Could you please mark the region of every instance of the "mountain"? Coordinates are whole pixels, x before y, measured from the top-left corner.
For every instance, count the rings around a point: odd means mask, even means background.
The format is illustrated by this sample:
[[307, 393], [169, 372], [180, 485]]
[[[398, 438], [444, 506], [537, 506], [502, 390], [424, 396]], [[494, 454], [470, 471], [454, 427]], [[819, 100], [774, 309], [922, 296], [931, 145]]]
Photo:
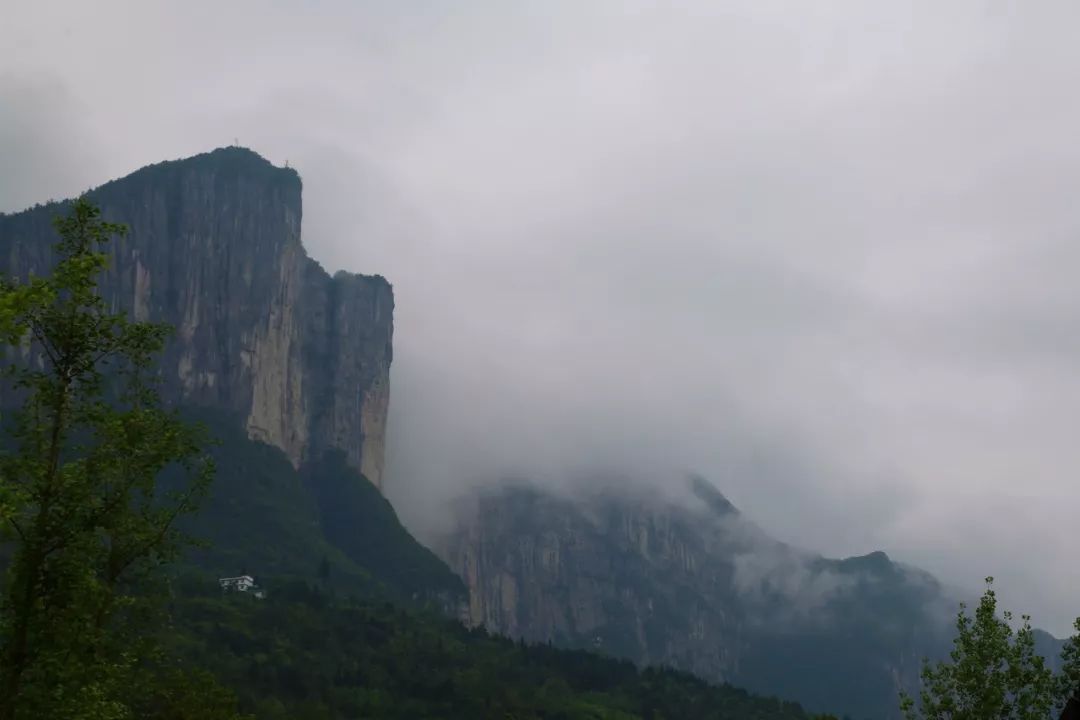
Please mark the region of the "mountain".
[[[207, 426], [217, 443], [211, 450], [217, 475], [199, 513], [185, 520], [185, 529], [201, 541], [167, 576], [168, 621], [159, 631], [176, 661], [205, 667], [237, 693], [242, 710], [261, 720], [292, 718], [485, 718], [805, 720], [802, 707], [669, 670], [640, 670], [628, 662], [494, 637], [445, 616], [464, 608], [466, 588], [450, 568], [409, 534], [380, 490], [391, 353], [393, 294], [382, 277], [324, 273], [300, 245], [300, 178], [242, 148], [228, 148], [183, 160], [151, 166], [89, 192], [106, 220], [128, 224], [132, 232], [108, 246], [111, 264], [99, 288], [109, 304], [141, 319], [170, 323], [177, 329], [161, 363], [161, 389], [168, 403]], [[63, 202], [0, 217], [0, 273], [21, 277], [48, 271], [55, 236], [49, 222], [67, 209]], [[251, 573], [267, 594], [222, 593], [218, 577]], [[5, 362], [35, 362], [32, 350], [9, 350]], [[0, 407], [18, 400], [10, 387], [0, 389]], [[159, 486], [166, 492], [177, 477], [165, 472]], [[0, 565], [11, 548], [0, 544]]]
[[[164, 397], [178, 404], [215, 408], [238, 415], [249, 437], [280, 447], [296, 468], [331, 448], [343, 451], [348, 462], [379, 488], [382, 482], [389, 389], [394, 298], [391, 286], [384, 278], [339, 272], [332, 277], [306, 254], [301, 242], [301, 180], [295, 170], [276, 167], [249, 149], [230, 147], [185, 159], [152, 165], [88, 192], [107, 220], [129, 225], [130, 234], [109, 243], [110, 267], [100, 288], [113, 307], [128, 311], [137, 319], [169, 323], [177, 330], [161, 360]], [[19, 277], [48, 270], [55, 236], [50, 220], [66, 210], [64, 203], [52, 203], [0, 218], [0, 272]]]
[[[332, 277], [307, 255], [301, 243], [301, 180], [295, 170], [275, 167], [252, 151], [232, 146], [186, 159], [152, 165], [90, 191], [87, 196], [102, 208], [103, 219], [127, 225], [130, 233], [107, 244], [110, 264], [98, 287], [109, 304], [139, 319], [167, 323], [176, 328], [160, 361], [163, 399], [208, 426], [218, 443], [212, 450], [218, 474], [201, 512], [188, 520], [186, 530], [205, 543], [188, 556], [188, 564], [218, 576], [250, 573], [257, 577], [314, 581], [341, 592], [438, 605], [455, 613], [466, 595], [460, 579], [409, 534], [377, 487], [382, 477], [394, 306], [392, 288], [383, 277], [338, 273]], [[56, 236], [50, 221], [67, 210], [67, 203], [52, 203], [0, 218], [0, 272], [20, 278], [48, 271]], [[8, 405], [13, 398], [11, 387], [3, 386], [0, 397]]]
[[[233, 147], [142, 169], [87, 193], [108, 221], [128, 224], [131, 233], [108, 244], [110, 266], [99, 288], [112, 307], [177, 328], [160, 365], [165, 400], [212, 430], [217, 477], [200, 513], [186, 520], [186, 530], [202, 541], [171, 574], [175, 648], [227, 680], [257, 717], [483, 717], [792, 719], [807, 717], [800, 706], [736, 690], [725, 682], [819, 710], [879, 718], [893, 713], [897, 688], [913, 686], [921, 656], [942, 654], [951, 638], [951, 602], [935, 579], [877, 553], [838, 561], [810, 554], [768, 538], [707, 481], [693, 477], [684, 496], [666, 497], [627, 487], [600, 487], [576, 497], [518, 484], [480, 493], [458, 505], [456, 530], [438, 543], [438, 556], [412, 538], [381, 491], [395, 299], [388, 281], [378, 276], [325, 273], [301, 245], [301, 180], [294, 170], [276, 167], [249, 150]], [[48, 271], [55, 234], [50, 223], [68, 204], [52, 203], [0, 218], [0, 273], [21, 277]], [[252, 573], [270, 594], [264, 599], [221, 596], [218, 576]], [[624, 660], [690, 671], [714, 684], [671, 670], [639, 670]], [[542, 644], [531, 646], [489, 636], [479, 627]], [[32, 352], [9, 350], [5, 361], [34, 362]], [[16, 399], [9, 388], [0, 388], [0, 407]], [[445, 614], [465, 615], [474, 629], [457, 624]], [[1057, 642], [1040, 634], [1042, 648]]]
[[880, 552], [839, 560], [807, 553], [774, 540], [748, 520], [710, 483], [693, 477], [685, 495], [669, 496], [625, 486], [557, 495], [520, 482], [476, 492], [459, 503], [454, 530], [436, 542], [435, 549], [463, 579], [469, 588], [469, 622], [511, 636], [573, 648], [591, 648], [642, 664], [666, 664], [708, 678], [799, 701], [812, 711], [844, 712], [858, 718], [895, 717], [898, 690], [915, 686], [922, 657], [940, 657], [950, 646], [956, 607], [936, 580], [924, 572], [901, 565]]
[[436, 555], [414, 539], [400, 522], [392, 506], [372, 484], [346, 462], [343, 451], [329, 451], [320, 459], [295, 468], [281, 449], [247, 437], [238, 418], [204, 408], [186, 411], [190, 418], [205, 424], [217, 442], [211, 451], [217, 474], [200, 511], [185, 520], [183, 529], [201, 543], [188, 552], [181, 570], [194, 568], [214, 578], [249, 573], [268, 589], [286, 582], [316, 583], [330, 592], [388, 600], [407, 607], [431, 605], [448, 614], [458, 615], [467, 595], [463, 584]]

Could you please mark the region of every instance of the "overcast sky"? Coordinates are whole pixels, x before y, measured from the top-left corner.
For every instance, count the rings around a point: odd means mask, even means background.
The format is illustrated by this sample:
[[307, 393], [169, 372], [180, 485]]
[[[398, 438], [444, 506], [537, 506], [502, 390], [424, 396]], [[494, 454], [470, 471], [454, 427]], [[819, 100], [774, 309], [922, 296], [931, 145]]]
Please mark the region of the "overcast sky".
[[838, 556], [881, 549], [968, 588], [994, 573], [1006, 604], [1062, 635], [1080, 609], [1077, 526], [1080, 498], [1080, 88], [1079, 5], [1072, 1], [954, 0], [795, 2], [510, 0], [67, 2], [0, 0], [0, 211], [70, 195], [146, 164], [238, 142], [299, 170], [305, 182], [304, 241], [326, 268], [385, 274], [394, 284], [397, 301], [389, 494], [415, 529], [430, 528], [446, 495], [469, 480], [513, 470], [548, 479], [606, 467], [671, 482], [685, 469], [700, 470], [764, 528], [784, 540]]

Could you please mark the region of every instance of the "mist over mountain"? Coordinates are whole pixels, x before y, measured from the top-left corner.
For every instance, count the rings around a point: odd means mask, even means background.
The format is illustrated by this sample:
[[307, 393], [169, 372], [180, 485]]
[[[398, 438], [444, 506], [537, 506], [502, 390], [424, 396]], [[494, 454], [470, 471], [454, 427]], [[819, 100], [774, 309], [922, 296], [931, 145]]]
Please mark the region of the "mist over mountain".
[[[549, 643], [529, 646], [462, 625], [478, 600], [450, 568], [411, 536], [379, 489], [388, 403], [386, 388], [392, 352], [393, 299], [388, 282], [380, 276], [330, 275], [308, 258], [300, 241], [300, 178], [244, 148], [232, 147], [147, 167], [92, 190], [85, 196], [129, 229], [103, 246], [108, 268], [95, 280], [103, 301], [138, 320], [170, 324], [177, 332], [156, 368], [160, 394], [181, 416], [204, 423], [214, 441], [207, 451], [214, 464], [214, 483], [198, 510], [177, 523], [197, 539], [160, 577], [167, 592], [164, 627], [139, 626], [182, 664], [195, 663], [236, 693], [240, 709], [266, 720], [288, 717], [471, 718], [482, 717], [617, 717], [635, 720], [660, 716], [806, 720], [801, 705], [669, 669], [648, 668]], [[73, 203], [55, 202], [0, 217], [0, 268], [5, 278], [20, 281], [52, 272], [50, 219], [66, 212]], [[49, 346], [26, 343], [6, 346], [6, 365], [50, 367]], [[182, 487], [183, 467], [167, 466], [155, 480], [154, 494], [163, 498]], [[721, 496], [701, 481], [693, 486], [714, 514], [737, 514]], [[23, 390], [7, 381], [0, 388], [4, 418]], [[224, 588], [239, 573], [252, 587]], [[0, 559], [7, 563], [10, 544], [3, 544]]]
[[[899, 718], [898, 692], [917, 692], [923, 658], [945, 659], [952, 646], [960, 603], [973, 604], [972, 596], [952, 589], [925, 571], [893, 560], [881, 551], [836, 560], [776, 540], [730, 503], [715, 485], [695, 474], [678, 484], [652, 485], [624, 477], [590, 478], [556, 489], [519, 480], [478, 488], [455, 503], [455, 526], [434, 541], [433, 548], [469, 586], [469, 621], [512, 637], [598, 651], [640, 663], [668, 665], [708, 678], [798, 701], [811, 711], [842, 713], [861, 718]], [[1058, 661], [1062, 642], [1038, 631], [1036, 644], [1053, 665]]]
[[[290, 713], [313, 696], [342, 716], [447, 716], [454, 703], [505, 691], [495, 706], [469, 703], [466, 718], [529, 711], [569, 714], [597, 701], [614, 714], [680, 717], [710, 706], [740, 717], [806, 720], [804, 709], [890, 718], [898, 688], [913, 688], [920, 659], [947, 651], [958, 601], [976, 602], [983, 578], [993, 575], [1001, 608], [1033, 616], [1040, 651], [1053, 659], [1080, 609], [1075, 565], [1080, 413], [1080, 214], [1076, 209], [1080, 6], [1070, 3], [831, 2], [775, 5], [748, 0], [475, 1], [178, 2], [15, 3], [0, 23], [0, 272], [22, 277], [49, 269], [50, 219], [82, 191], [133, 232], [111, 244], [102, 290], [110, 307], [177, 328], [160, 366], [165, 400], [228, 440], [215, 457], [225, 472], [193, 530], [213, 541], [178, 567], [204, 640], [197, 652], [254, 707], [282, 688]], [[284, 591], [281, 602], [249, 615], [215, 597], [217, 576], [251, 571]], [[726, 687], [633, 664], [669, 664]], [[3, 360], [34, 363], [34, 354], [10, 347]], [[486, 632], [540, 642], [526, 648]], [[370, 678], [395, 678], [369, 694]]]
[[[1078, 450], [1070, 429], [1080, 423], [1080, 382], [1076, 376], [1077, 222], [1072, 189], [1080, 180], [1072, 139], [1080, 111], [1071, 91], [1080, 79], [1070, 30], [1079, 18], [1069, 2], [995, 7], [982, 2], [875, 4], [850, 1], [782, 8], [749, 0], [710, 2], [463, 3], [327, 2], [311, 13], [282, 4], [189, 2], [169, 7], [111, 0], [58, 11], [21, 3], [0, 27], [0, 155], [5, 159], [0, 206], [11, 212], [44, 199], [65, 197], [144, 165], [239, 141], [304, 175], [306, 247], [325, 266], [380, 274], [394, 281], [396, 312], [390, 494], [417, 531], [438, 521], [438, 507], [473, 478], [518, 473], [541, 479], [610, 468], [661, 478], [692, 467], [717, 481], [738, 506], [783, 540], [841, 557], [877, 547], [975, 591], [985, 575], [998, 577], [1003, 601], [1064, 633], [1075, 613], [1076, 582], [1067, 573]], [[134, 24], [122, 42], [99, 42]]]
[[598, 489], [595, 481], [561, 494], [521, 482], [478, 491], [458, 502], [456, 528], [436, 542], [435, 549], [462, 578], [470, 590], [469, 617], [472, 622], [514, 637], [600, 651], [646, 664], [670, 665], [709, 678], [798, 700], [813, 711], [843, 712], [855, 717], [897, 717], [898, 691], [916, 689], [923, 657], [943, 658], [951, 645], [958, 604], [929, 573], [894, 562], [882, 551], [835, 561], [774, 540], [740, 512], [709, 482], [696, 476], [687, 481], [685, 493], [661, 493], [646, 486], [612, 483]]

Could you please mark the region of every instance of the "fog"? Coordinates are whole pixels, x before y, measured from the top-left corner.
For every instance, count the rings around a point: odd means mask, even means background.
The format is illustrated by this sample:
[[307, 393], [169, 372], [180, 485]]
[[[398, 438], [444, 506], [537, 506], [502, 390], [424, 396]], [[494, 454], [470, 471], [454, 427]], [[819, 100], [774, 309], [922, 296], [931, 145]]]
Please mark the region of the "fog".
[[1080, 215], [1075, 198], [1080, 182], [1080, 49], [1073, 37], [1080, 10], [1074, 3], [685, 1], [417, 2], [10, 2], [0, 24], [0, 211], [78, 192], [146, 164], [240, 142], [304, 177], [304, 242], [327, 268], [384, 274], [394, 285], [397, 301], [388, 496], [421, 537], [440, 525], [448, 498], [472, 483], [516, 473], [545, 481], [609, 470], [664, 482], [690, 468], [703, 474], [771, 535], [814, 551], [845, 556], [880, 549], [969, 589], [995, 574], [1003, 603], [1060, 635], [1080, 611], [1080, 576], [1076, 572], [1080, 398]]

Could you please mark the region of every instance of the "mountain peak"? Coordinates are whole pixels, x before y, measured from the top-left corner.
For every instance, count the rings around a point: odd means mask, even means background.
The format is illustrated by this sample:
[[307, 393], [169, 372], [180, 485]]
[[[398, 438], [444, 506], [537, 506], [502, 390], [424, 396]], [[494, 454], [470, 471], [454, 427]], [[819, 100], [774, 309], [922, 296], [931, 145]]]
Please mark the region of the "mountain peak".
[[836, 567], [842, 571], [862, 573], [868, 573], [874, 575], [886, 575], [898, 573], [899, 569], [886, 553], [879, 550], [865, 555], [848, 557], [838, 561], [833, 561]]
[[157, 165], [163, 165], [171, 163], [189, 163], [211, 165], [222, 167], [233, 167], [246, 170], [269, 171], [294, 175], [298, 175], [295, 169], [276, 165], [257, 152], [249, 148], [237, 145], [231, 145], [217, 148], [185, 158], [157, 163]]
[[156, 182], [174, 175], [192, 172], [200, 175], [209, 174], [225, 184], [243, 181], [265, 186], [276, 186], [295, 194], [298, 204], [301, 187], [301, 178], [294, 168], [277, 166], [255, 151], [241, 146], [226, 146], [183, 158], [159, 162], [143, 167], [124, 177], [101, 186], [99, 191], [121, 182]]
[[738, 515], [740, 511], [712, 484], [701, 475], [691, 474], [688, 479], [691, 490], [696, 497], [707, 505], [709, 509], [719, 516]]

